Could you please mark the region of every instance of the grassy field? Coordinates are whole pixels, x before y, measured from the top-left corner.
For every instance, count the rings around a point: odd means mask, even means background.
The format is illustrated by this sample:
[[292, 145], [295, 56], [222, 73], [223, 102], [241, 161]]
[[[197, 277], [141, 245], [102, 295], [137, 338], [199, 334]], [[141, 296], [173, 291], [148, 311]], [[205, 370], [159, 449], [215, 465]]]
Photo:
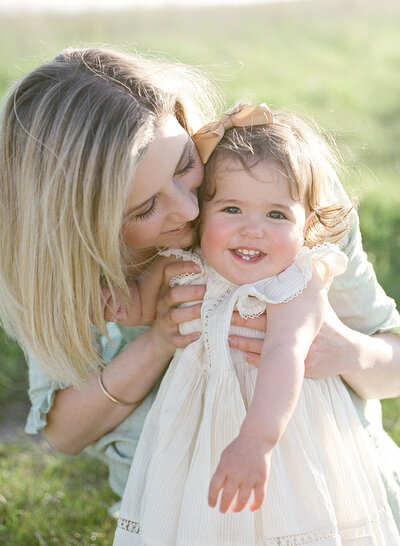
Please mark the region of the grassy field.
[[[71, 16], [40, 15], [0, 16], [0, 96], [14, 80], [69, 45], [110, 45], [126, 51], [150, 51], [193, 64], [213, 75], [225, 87], [228, 105], [240, 97], [262, 100], [274, 106], [285, 106], [312, 116], [336, 135], [348, 168], [341, 177], [348, 190], [362, 197], [359, 209], [365, 247], [376, 268], [378, 278], [388, 293], [400, 304], [400, 183], [400, 5], [396, 0], [370, 1], [322, 1], [228, 9], [165, 10]], [[101, 464], [83, 456], [76, 458], [61, 456], [48, 448], [22, 440], [9, 444], [0, 440], [0, 544], [42, 545], [111, 544], [114, 525], [105, 510], [115, 499], [107, 484], [105, 469]], [[26, 399], [26, 366], [16, 346], [0, 338], [0, 399], [3, 423], [7, 418], [7, 410], [11, 401]], [[400, 400], [388, 400], [383, 403], [386, 428], [400, 446]]]

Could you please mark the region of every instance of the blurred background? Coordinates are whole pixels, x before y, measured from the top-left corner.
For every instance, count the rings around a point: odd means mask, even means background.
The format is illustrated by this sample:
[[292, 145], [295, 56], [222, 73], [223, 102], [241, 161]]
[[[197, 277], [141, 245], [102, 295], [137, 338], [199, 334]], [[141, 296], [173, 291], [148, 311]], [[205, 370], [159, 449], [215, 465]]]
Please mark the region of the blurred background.
[[[290, 2], [207, 0], [196, 1], [184, 0], [68, 0], [68, 5], [54, 0], [0, 0], [0, 97], [13, 81], [68, 46], [108, 45], [128, 52], [136, 50], [153, 53], [192, 64], [208, 73], [224, 88], [227, 107], [240, 98], [266, 102], [274, 107], [284, 106], [311, 116], [336, 135], [346, 167], [340, 177], [349, 193], [358, 197], [364, 245], [385, 290], [400, 304], [400, 5], [397, 0], [317, 0]], [[52, 450], [43, 438], [33, 441], [22, 433], [28, 408], [26, 363], [18, 348], [0, 334], [0, 544], [111, 545], [114, 527], [105, 510], [116, 499], [108, 487], [106, 470], [102, 464], [85, 456], [67, 457]], [[383, 401], [385, 429], [400, 446], [400, 399]]]

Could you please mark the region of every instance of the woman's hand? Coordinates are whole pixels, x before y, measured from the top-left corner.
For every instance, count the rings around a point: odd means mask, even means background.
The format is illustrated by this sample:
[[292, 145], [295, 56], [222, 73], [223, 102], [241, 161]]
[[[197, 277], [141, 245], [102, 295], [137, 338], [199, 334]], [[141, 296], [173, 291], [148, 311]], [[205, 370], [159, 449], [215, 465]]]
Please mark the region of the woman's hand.
[[345, 373], [349, 368], [349, 364], [353, 362], [357, 362], [359, 356], [357, 344], [353, 342], [351, 334], [363, 335], [353, 331], [342, 323], [329, 304], [326, 310], [325, 319], [318, 334], [314, 340], [309, 350], [305, 364], [305, 376], [312, 379], [324, 378]]
[[[243, 351], [245, 354], [245, 361], [252, 365], [259, 366], [260, 360], [260, 355], [263, 344], [263, 339], [250, 338], [248, 337], [234, 335], [230, 335], [228, 340], [230, 347]], [[231, 325], [243, 327], [265, 332], [267, 327], [267, 318], [265, 313], [256, 318], [248, 319], [242, 318], [236, 310], [232, 316]]]
[[[200, 303], [184, 308], [176, 308], [181, 304], [193, 301], [197, 302], [203, 298], [205, 291], [204, 285], [170, 287], [169, 282], [173, 277], [187, 273], [200, 273], [199, 267], [192, 262], [183, 261], [174, 257], [159, 257], [146, 270], [137, 281], [128, 282], [129, 294], [129, 301], [125, 304], [120, 293], [116, 292], [113, 300], [109, 288], [103, 288], [103, 301], [104, 317], [106, 321], [115, 322], [129, 326], [134, 326], [148, 324], [162, 320], [164, 321], [164, 331], [167, 323], [170, 331], [174, 330], [174, 338], [180, 322], [188, 321], [200, 317]], [[183, 347], [188, 344], [180, 338], [186, 336], [176, 336], [175, 347]], [[167, 338], [172, 336], [168, 333]]]
[[[305, 376], [311, 378], [322, 378], [340, 374], [346, 371], [346, 364], [352, 354], [351, 360], [355, 360], [357, 348], [353, 346], [349, 336], [350, 329], [345, 326], [336, 315], [329, 303], [325, 304], [325, 317], [322, 326], [309, 351], [305, 364]], [[245, 352], [245, 360], [252, 365], [259, 366], [261, 349], [263, 344], [263, 340], [238, 336], [229, 336], [229, 342], [230, 346]], [[242, 326], [266, 332], [267, 324], [267, 319], [265, 314], [253, 319], [243, 319], [236, 311], [232, 318], [231, 325]]]
[[201, 332], [195, 332], [185, 335], [181, 335], [179, 331], [179, 324], [183, 322], [194, 320], [201, 316], [201, 301], [204, 296], [206, 288], [205, 285], [181, 285], [170, 287], [169, 282], [173, 277], [187, 273], [199, 273], [199, 267], [192, 262], [187, 262], [174, 260], [166, 265], [163, 270], [163, 281], [158, 296], [158, 300], [156, 306], [156, 315], [153, 321], [152, 326], [156, 342], [165, 346], [166, 350], [171, 351], [171, 357], [176, 348], [183, 348], [199, 338]]

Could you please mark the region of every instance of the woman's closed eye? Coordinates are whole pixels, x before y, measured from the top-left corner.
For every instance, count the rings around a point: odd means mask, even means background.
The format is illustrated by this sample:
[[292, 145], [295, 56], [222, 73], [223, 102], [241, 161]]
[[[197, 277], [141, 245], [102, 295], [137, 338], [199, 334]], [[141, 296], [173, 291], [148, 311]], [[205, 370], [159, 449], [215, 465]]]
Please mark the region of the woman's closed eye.
[[151, 202], [147, 209], [141, 212], [137, 213], [135, 213], [124, 219], [124, 224], [126, 225], [132, 222], [137, 221], [144, 221], [154, 214], [157, 209], [158, 203], [158, 201], [156, 197], [154, 197]]
[[178, 176], [185, 174], [192, 169], [193, 169], [196, 164], [196, 160], [195, 157], [192, 152], [189, 152], [186, 164], [182, 166], [178, 166], [176, 172], [175, 170], [175, 175]]

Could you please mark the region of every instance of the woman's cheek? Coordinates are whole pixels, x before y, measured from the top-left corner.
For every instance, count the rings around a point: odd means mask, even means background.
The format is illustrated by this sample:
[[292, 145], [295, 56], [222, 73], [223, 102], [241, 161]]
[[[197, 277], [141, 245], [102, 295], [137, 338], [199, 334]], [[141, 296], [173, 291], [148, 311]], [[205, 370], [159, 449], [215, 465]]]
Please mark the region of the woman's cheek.
[[129, 226], [123, 231], [123, 239], [127, 247], [133, 250], [138, 250], [146, 248], [153, 246], [156, 240], [156, 234], [160, 233], [155, 229], [155, 226], [147, 225], [146, 226], [146, 222], [141, 222], [138, 220], [137, 222], [133, 223]]

